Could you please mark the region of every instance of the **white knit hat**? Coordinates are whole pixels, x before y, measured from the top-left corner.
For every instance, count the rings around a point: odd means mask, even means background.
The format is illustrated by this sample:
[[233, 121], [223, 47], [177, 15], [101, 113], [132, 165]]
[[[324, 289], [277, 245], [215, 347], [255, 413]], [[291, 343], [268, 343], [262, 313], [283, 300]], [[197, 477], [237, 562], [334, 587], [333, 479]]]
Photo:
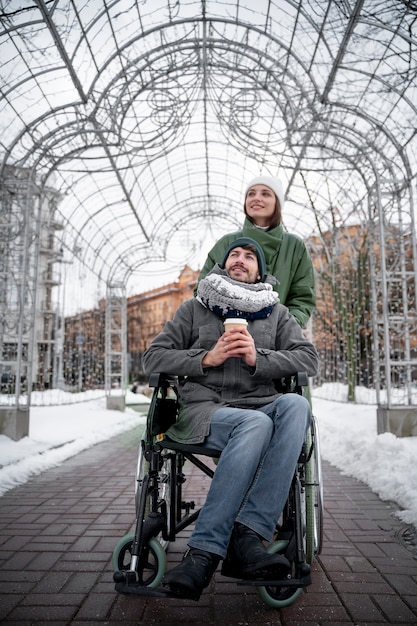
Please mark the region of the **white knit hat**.
[[255, 185], [262, 184], [272, 189], [278, 199], [280, 206], [281, 210], [283, 210], [284, 202], [284, 195], [282, 183], [279, 179], [267, 176], [257, 176], [248, 183], [245, 190], [245, 199], [249, 188]]

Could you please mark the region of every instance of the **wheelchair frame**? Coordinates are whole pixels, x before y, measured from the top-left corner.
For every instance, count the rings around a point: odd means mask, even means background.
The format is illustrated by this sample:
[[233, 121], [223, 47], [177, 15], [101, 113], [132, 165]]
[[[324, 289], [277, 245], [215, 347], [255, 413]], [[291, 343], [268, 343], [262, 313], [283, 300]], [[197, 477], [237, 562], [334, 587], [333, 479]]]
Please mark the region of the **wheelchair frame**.
[[[184, 445], [165, 438], [164, 433], [175, 420], [178, 408], [178, 378], [154, 372], [150, 377], [149, 386], [154, 389], [147, 419], [146, 428], [140, 445], [137, 465], [135, 502], [136, 510], [135, 530], [121, 538], [114, 549], [112, 561], [116, 591], [122, 594], [161, 597], [178, 597], [168, 589], [159, 587], [166, 570], [166, 549], [179, 533], [196, 521], [201, 507], [196, 509], [194, 501], [183, 501], [183, 486], [186, 480], [187, 460], [211, 479], [215, 471], [199, 457], [203, 456], [217, 459], [220, 452], [195, 445]], [[298, 461], [285, 507], [277, 526], [275, 540], [266, 548], [269, 553], [280, 552], [288, 558], [292, 565], [291, 575], [285, 579], [275, 580], [238, 580], [236, 584], [255, 586], [262, 600], [271, 607], [280, 608], [291, 604], [311, 582], [310, 568], [315, 556], [321, 552], [323, 529], [323, 498], [318, 430], [316, 421], [313, 417]], [[277, 381], [277, 391], [284, 393], [290, 392], [302, 394], [302, 388], [308, 385], [307, 373], [302, 372]]]

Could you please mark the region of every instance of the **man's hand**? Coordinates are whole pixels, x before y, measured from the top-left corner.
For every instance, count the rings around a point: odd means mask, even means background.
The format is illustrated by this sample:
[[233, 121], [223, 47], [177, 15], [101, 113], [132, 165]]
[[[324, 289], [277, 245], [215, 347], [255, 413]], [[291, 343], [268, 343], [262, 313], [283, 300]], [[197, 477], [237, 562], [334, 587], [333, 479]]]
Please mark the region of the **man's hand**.
[[237, 329], [231, 329], [223, 334], [219, 339], [213, 349], [208, 352], [204, 357], [202, 361], [203, 367], [215, 367], [224, 363], [228, 358], [233, 357], [242, 358], [250, 367], [256, 367], [256, 351], [254, 341], [252, 335], [245, 329], [241, 330]]

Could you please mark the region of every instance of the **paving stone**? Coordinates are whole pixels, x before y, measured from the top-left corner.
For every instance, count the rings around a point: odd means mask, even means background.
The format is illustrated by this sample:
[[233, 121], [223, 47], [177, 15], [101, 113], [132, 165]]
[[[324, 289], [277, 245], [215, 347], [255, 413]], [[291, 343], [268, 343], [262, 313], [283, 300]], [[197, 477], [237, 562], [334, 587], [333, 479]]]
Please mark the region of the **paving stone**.
[[390, 622], [388, 623], [401, 624], [412, 624], [415, 626], [416, 622], [416, 615], [399, 596], [390, 597], [377, 595], [375, 594], [373, 598], [375, 602]]
[[[400, 541], [407, 528], [395, 515], [395, 505], [380, 501], [367, 486], [339, 472], [335, 467], [323, 462], [325, 506], [323, 551], [312, 566], [313, 582], [292, 605], [279, 609], [267, 606], [251, 586], [238, 586], [234, 580], [222, 576], [219, 569], [199, 602], [181, 600], [123, 596], [115, 593], [111, 567], [112, 551], [122, 536], [132, 531], [134, 520], [134, 481], [139, 433], [122, 434], [81, 453], [59, 466], [4, 494], [0, 499], [0, 619], [2, 626], [44, 626], [99, 626], [203, 625], [258, 626], [369, 626], [417, 624], [417, 555]], [[184, 498], [203, 502], [210, 481], [193, 468], [184, 488]], [[168, 568], [180, 562], [192, 528], [183, 530], [168, 550]]]

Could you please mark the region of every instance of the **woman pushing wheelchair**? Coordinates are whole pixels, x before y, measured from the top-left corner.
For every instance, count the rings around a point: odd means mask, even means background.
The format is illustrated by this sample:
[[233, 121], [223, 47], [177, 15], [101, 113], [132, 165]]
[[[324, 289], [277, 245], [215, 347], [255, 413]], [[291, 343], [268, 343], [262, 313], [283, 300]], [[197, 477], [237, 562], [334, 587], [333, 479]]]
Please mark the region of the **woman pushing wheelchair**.
[[306, 247], [302, 239], [296, 235], [286, 231], [283, 224], [284, 194], [282, 183], [279, 179], [269, 176], [257, 176], [246, 185], [244, 201], [244, 222], [241, 230], [222, 236], [209, 252], [200, 274], [199, 280], [205, 277], [215, 264], [221, 262], [230, 243], [238, 237], [249, 237], [256, 240], [264, 252], [268, 272], [277, 279], [272, 288], [279, 294], [280, 302], [286, 305], [301, 327], [305, 327], [315, 307], [316, 302], [313, 265]]
[[[264, 580], [284, 576], [291, 566], [283, 554], [268, 554], [262, 540], [271, 541], [279, 517], [285, 503], [300, 452], [311, 418], [310, 403], [299, 394], [278, 394], [273, 381], [303, 370], [313, 377], [318, 369], [318, 355], [312, 343], [307, 340], [295, 318], [279, 300], [272, 286], [274, 279], [266, 273], [265, 255], [258, 242], [248, 237], [239, 237], [230, 243], [222, 260], [198, 284], [197, 297], [184, 302], [144, 354], [143, 361], [146, 372], [161, 372], [180, 376], [180, 409], [177, 421], [166, 433], [169, 438], [180, 443], [196, 444], [219, 451], [220, 457], [208, 494], [188, 543], [189, 548], [180, 565], [167, 572], [162, 583], [179, 597], [198, 600], [221, 560], [223, 575], [251, 580]], [[224, 330], [224, 321], [227, 317], [247, 320], [247, 327]]]

